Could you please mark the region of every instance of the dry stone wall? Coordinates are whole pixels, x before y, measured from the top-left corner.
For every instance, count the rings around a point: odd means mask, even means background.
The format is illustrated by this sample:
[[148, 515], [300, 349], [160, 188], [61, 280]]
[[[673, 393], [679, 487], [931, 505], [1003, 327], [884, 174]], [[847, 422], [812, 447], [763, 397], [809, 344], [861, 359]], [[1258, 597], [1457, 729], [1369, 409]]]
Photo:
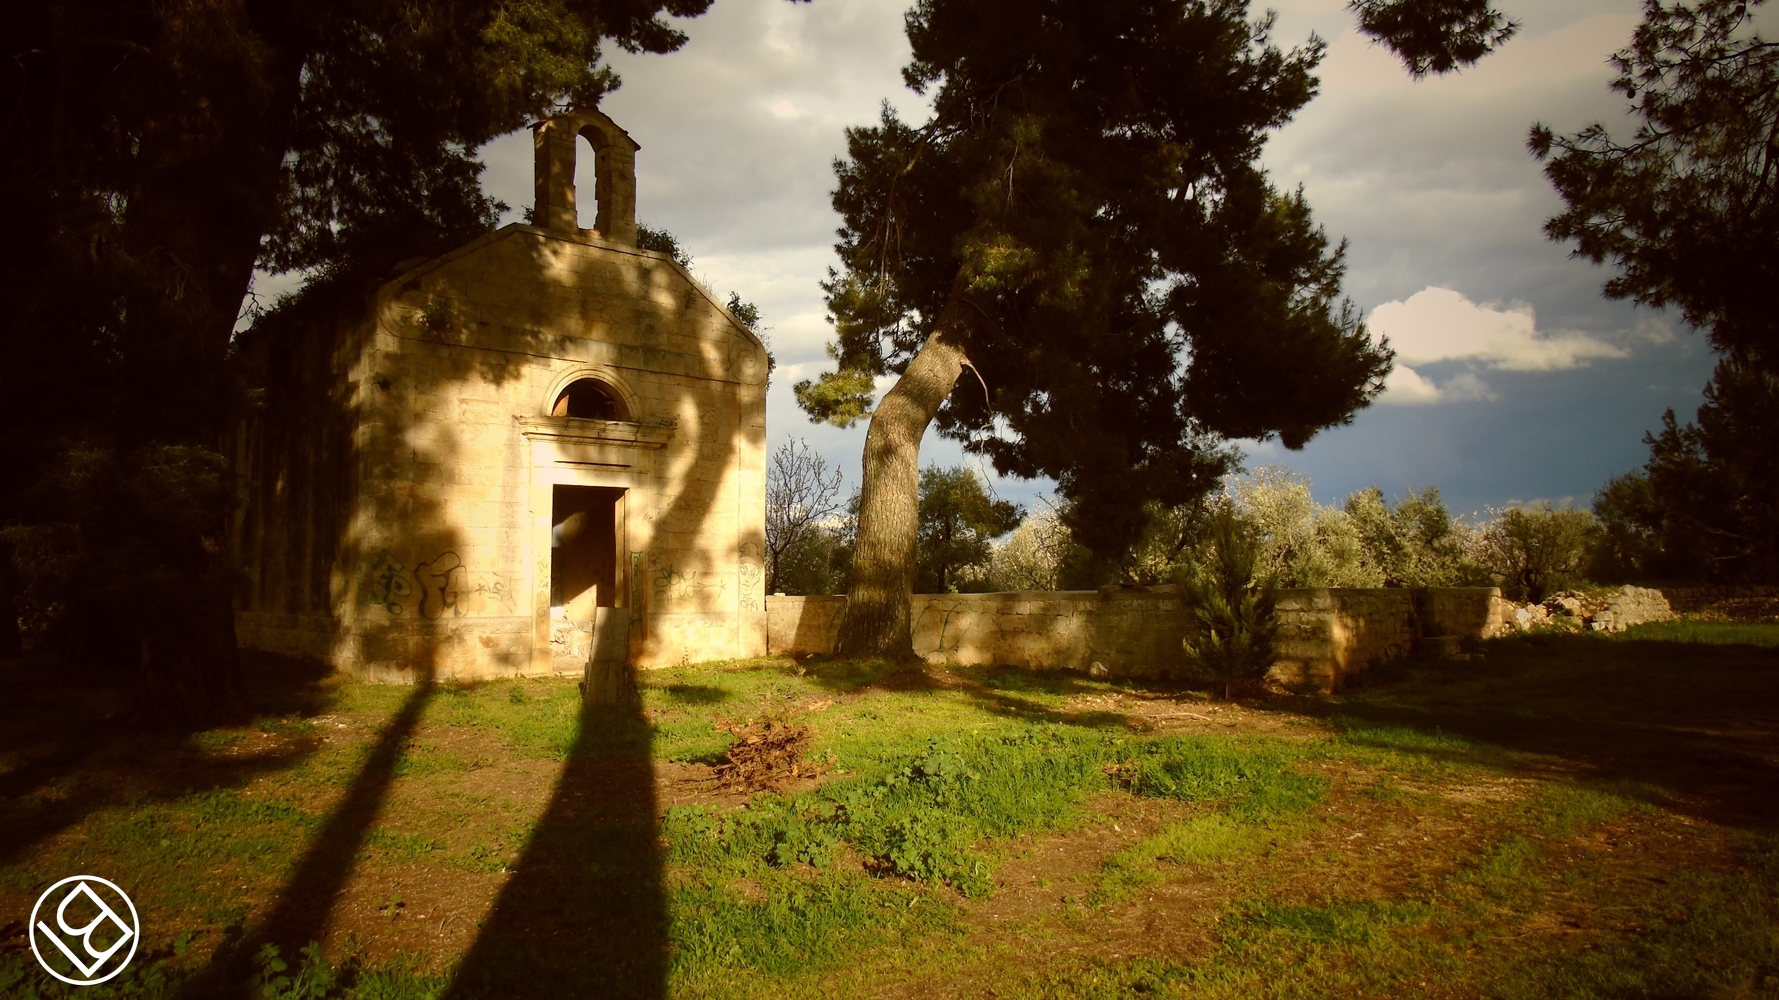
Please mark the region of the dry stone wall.
[[1779, 586], [1743, 586], [1665, 587], [1659, 588], [1674, 613], [1711, 619], [1737, 621], [1779, 621]]
[[[1174, 669], [1181, 661], [1181, 643], [1194, 629], [1191, 615], [1172, 586], [1148, 588], [1107, 588], [1097, 591], [914, 596], [914, 652], [932, 662], [1088, 671], [1098, 664], [1111, 676], [1152, 676]], [[1456, 588], [1418, 591], [1326, 588], [1279, 591], [1277, 659], [1270, 677], [1282, 684], [1331, 690], [1345, 678], [1383, 662], [1413, 653], [1424, 636], [1445, 636], [1458, 642], [1492, 637], [1502, 630], [1503, 604], [1495, 588]], [[771, 596], [766, 601], [769, 652], [795, 656], [825, 654], [832, 649], [846, 598], [838, 596], [803, 597]]]
[[1673, 616], [1670, 604], [1659, 590], [1625, 586], [1609, 598], [1605, 607], [1590, 618], [1589, 627], [1596, 631], [1620, 632], [1640, 623], [1665, 620]]
[[1519, 605], [1508, 602], [1504, 604], [1504, 623], [1507, 629], [1525, 631], [1553, 628], [1614, 632], [1622, 632], [1636, 625], [1673, 618], [1673, 610], [1661, 590], [1624, 585], [1611, 591], [1563, 591], [1547, 597], [1542, 603]]

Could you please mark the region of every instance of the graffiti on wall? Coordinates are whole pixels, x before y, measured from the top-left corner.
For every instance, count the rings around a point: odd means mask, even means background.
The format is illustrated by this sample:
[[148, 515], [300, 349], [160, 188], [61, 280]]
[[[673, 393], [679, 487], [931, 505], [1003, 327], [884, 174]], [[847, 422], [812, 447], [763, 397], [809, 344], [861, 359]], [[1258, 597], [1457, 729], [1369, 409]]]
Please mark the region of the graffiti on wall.
[[458, 589], [454, 583], [464, 570], [461, 560], [455, 552], [446, 551], [431, 560], [416, 565], [414, 574], [421, 587], [419, 609], [422, 616], [429, 620], [435, 620], [443, 616], [446, 610], [452, 610], [458, 618], [464, 613], [458, 604]]
[[514, 613], [515, 609], [513, 588], [501, 573], [476, 583], [471, 588], [471, 592], [487, 604], [510, 614]]
[[371, 603], [383, 606], [390, 615], [399, 616], [405, 612], [405, 603], [413, 592], [408, 580], [405, 565], [392, 559], [387, 548], [380, 550], [372, 562], [370, 571], [371, 581], [370, 592]]
[[683, 600], [689, 598], [721, 598], [726, 591], [728, 581], [697, 570], [680, 571], [670, 566], [657, 566], [652, 581], [652, 587], [657, 599], [669, 601]]
[[763, 564], [759, 546], [752, 542], [744, 542], [740, 547], [738, 572], [739, 578], [738, 591], [740, 611], [761, 611], [761, 597], [763, 574]]
[[497, 575], [466, 588], [468, 571], [458, 554], [448, 550], [416, 563], [411, 570], [392, 556], [386, 547], [379, 551], [369, 564], [368, 602], [380, 607], [391, 616], [415, 615], [426, 620], [437, 620], [449, 613], [455, 618], [467, 614], [462, 597], [466, 592], [484, 596], [497, 605], [510, 609], [512, 605], [510, 584]]

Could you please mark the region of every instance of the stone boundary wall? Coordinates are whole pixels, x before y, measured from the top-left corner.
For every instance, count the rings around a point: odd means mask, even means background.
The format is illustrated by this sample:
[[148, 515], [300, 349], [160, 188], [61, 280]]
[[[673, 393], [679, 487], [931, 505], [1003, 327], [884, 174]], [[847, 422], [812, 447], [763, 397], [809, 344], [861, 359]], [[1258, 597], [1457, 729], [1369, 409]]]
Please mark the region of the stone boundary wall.
[[[1043, 592], [914, 596], [914, 652], [932, 662], [1086, 671], [1098, 662], [1114, 676], [1150, 676], [1169, 671], [1181, 661], [1181, 642], [1194, 628], [1191, 614], [1171, 585], [1148, 588], [1105, 588], [1099, 591]], [[1496, 588], [1386, 589], [1318, 588], [1279, 591], [1277, 659], [1271, 676], [1283, 684], [1332, 690], [1345, 677], [1413, 652], [1422, 637], [1487, 638], [1501, 633], [1505, 605]], [[768, 650], [771, 654], [801, 656], [830, 652], [846, 600], [844, 596], [767, 597]]]
[[1779, 617], [1779, 586], [1740, 585], [1736, 586], [1657, 587], [1675, 614], [1705, 614], [1735, 620], [1759, 621]]

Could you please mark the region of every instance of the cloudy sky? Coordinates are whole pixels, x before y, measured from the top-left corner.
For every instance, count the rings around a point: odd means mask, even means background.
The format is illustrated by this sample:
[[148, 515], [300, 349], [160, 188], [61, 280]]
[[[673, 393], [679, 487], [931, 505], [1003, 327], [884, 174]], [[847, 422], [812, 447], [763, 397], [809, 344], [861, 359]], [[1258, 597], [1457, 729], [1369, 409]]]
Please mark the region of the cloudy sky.
[[[1344, 0], [1277, 0], [1279, 44], [1300, 44], [1313, 32], [1330, 41], [1320, 96], [1270, 142], [1264, 161], [1280, 186], [1301, 185], [1329, 234], [1350, 240], [1347, 292], [1399, 354], [1385, 394], [1347, 426], [1322, 433], [1297, 453], [1266, 443], [1246, 443], [1249, 467], [1281, 463], [1308, 476], [1323, 503], [1374, 483], [1393, 496], [1430, 483], [1439, 486], [1455, 513], [1536, 499], [1586, 501], [1608, 477], [1642, 464], [1642, 436], [1669, 406], [1690, 417], [1713, 363], [1699, 336], [1671, 317], [1601, 299], [1602, 272], [1543, 239], [1539, 225], [1561, 205], [1523, 145], [1528, 127], [1537, 120], [1569, 133], [1594, 120], [1624, 125], [1623, 101], [1607, 91], [1607, 56], [1624, 45], [1638, 19], [1640, 0], [1502, 0], [1523, 29], [1507, 47], [1457, 77], [1412, 82], [1391, 54], [1354, 33]], [[872, 122], [883, 99], [918, 121], [925, 105], [898, 78], [908, 53], [901, 22], [906, 0], [716, 0], [709, 15], [683, 23], [689, 44], [670, 56], [614, 56], [625, 84], [602, 107], [638, 141], [639, 219], [674, 233], [694, 257], [694, 272], [721, 295], [733, 289], [760, 307], [779, 366], [768, 401], [770, 442], [805, 437], [856, 482], [863, 432], [812, 425], [796, 408], [788, 386], [821, 370], [829, 331], [818, 284], [833, 261], [832, 160], [842, 151], [844, 127]], [[529, 133], [496, 141], [484, 150], [486, 186], [517, 210], [532, 198]], [[1047, 492], [1047, 482], [998, 481], [1001, 495], [1028, 503]], [[958, 447], [928, 434], [923, 462], [960, 462]]]

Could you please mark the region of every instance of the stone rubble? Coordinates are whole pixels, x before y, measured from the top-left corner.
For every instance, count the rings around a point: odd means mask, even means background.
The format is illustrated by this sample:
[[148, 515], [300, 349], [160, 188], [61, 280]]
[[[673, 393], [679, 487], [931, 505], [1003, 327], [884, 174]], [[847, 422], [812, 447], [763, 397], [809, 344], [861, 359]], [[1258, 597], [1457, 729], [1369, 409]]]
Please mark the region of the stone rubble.
[[1620, 632], [1633, 625], [1672, 618], [1673, 614], [1668, 602], [1661, 591], [1627, 585], [1608, 601], [1607, 606], [1589, 620], [1589, 628], [1596, 631]]
[[1551, 628], [1613, 632], [1621, 632], [1635, 625], [1672, 618], [1674, 614], [1662, 591], [1632, 586], [1624, 586], [1610, 592], [1591, 594], [1574, 591], [1565, 591], [1549, 596], [1540, 604], [1515, 605], [1508, 613], [1506, 623], [1509, 630], [1526, 631]]

